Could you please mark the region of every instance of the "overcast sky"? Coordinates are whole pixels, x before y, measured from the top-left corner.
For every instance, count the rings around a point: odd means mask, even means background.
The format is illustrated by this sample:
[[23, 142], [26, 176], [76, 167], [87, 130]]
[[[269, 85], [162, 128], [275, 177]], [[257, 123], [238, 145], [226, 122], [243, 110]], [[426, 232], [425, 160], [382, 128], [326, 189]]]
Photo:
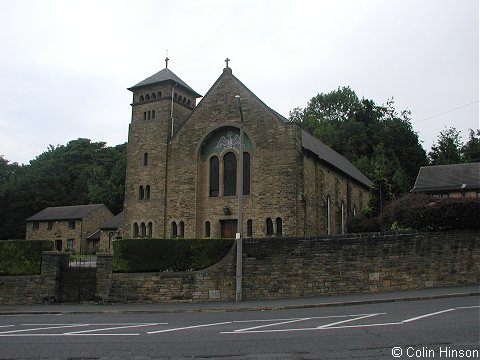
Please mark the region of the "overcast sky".
[[205, 94], [221, 74], [228, 56], [234, 74], [266, 104], [286, 117], [293, 108], [306, 106], [309, 100], [318, 93], [327, 93], [341, 86], [350, 86], [357, 94], [381, 104], [393, 97], [397, 110], [411, 109], [412, 123], [427, 151], [445, 127], [455, 127], [462, 132], [463, 141], [467, 140], [468, 128], [479, 129], [479, 0], [319, 0], [315, 1], [247, 0], [103, 1], [0, 0], [0, 37], [1, 45], [0, 68], [0, 154], [12, 162], [27, 163], [46, 150], [49, 144], [58, 145], [80, 137], [106, 142], [110, 146], [126, 142], [131, 113], [131, 93], [126, 89], [164, 68], [167, 48], [170, 69], [200, 94]]

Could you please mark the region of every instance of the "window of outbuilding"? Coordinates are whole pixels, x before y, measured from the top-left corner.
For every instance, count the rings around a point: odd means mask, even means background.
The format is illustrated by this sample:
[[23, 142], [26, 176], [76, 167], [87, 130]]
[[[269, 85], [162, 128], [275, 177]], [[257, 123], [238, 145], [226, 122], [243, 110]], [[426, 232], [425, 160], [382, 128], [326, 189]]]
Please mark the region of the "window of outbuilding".
[[219, 160], [217, 156], [214, 156], [210, 158], [210, 189], [209, 191], [210, 197], [215, 197], [219, 196]]
[[75, 229], [76, 225], [76, 221], [74, 220], [69, 220], [68, 223], [68, 228], [71, 229]]
[[52, 230], [53, 226], [53, 221], [48, 221], [47, 228], [47, 230]]
[[236, 186], [237, 162], [235, 154], [233, 152], [229, 152], [224, 155], [224, 196], [232, 196], [236, 194]]
[[34, 221], [33, 223], [32, 221], [32, 230], [38, 230], [39, 228], [39, 223], [38, 221]]

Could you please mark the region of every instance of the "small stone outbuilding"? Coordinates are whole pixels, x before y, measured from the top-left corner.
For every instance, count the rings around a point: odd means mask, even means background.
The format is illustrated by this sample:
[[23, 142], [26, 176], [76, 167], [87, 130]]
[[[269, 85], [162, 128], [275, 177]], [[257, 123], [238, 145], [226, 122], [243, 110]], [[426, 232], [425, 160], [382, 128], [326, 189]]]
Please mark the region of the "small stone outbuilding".
[[55, 249], [58, 251], [69, 251], [81, 254], [93, 252], [95, 244], [92, 241], [88, 242], [88, 237], [98, 230], [100, 225], [104, 224], [108, 220], [114, 217], [111, 211], [104, 204], [94, 204], [90, 205], [65, 206], [61, 207], [48, 207], [34, 215], [26, 219], [26, 240], [51, 240], [55, 241]]

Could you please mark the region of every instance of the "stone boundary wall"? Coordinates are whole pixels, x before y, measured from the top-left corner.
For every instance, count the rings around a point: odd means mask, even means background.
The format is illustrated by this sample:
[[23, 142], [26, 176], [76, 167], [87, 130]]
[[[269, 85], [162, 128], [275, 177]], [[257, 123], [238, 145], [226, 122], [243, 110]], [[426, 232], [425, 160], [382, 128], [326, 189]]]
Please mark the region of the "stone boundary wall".
[[244, 245], [244, 276], [243, 289], [244, 299], [265, 299], [329, 295], [351, 293], [382, 292], [433, 287], [442, 287], [480, 283], [480, 231], [450, 231], [449, 232], [421, 233], [370, 234], [359, 236], [354, 234], [318, 239], [263, 239]]
[[[380, 292], [433, 287], [442, 287], [480, 283], [480, 230], [427, 233], [356, 234], [311, 239], [275, 238], [251, 240], [244, 243], [243, 274], [243, 294], [245, 300], [301, 297], [366, 292]], [[235, 297], [235, 245], [219, 263], [201, 271], [156, 273], [112, 273], [112, 256], [108, 254], [98, 254], [95, 284], [95, 301], [114, 302], [184, 302], [233, 301]], [[43, 252], [41, 275], [23, 276], [0, 276], [0, 304], [21, 304], [46, 302], [58, 298], [62, 271], [68, 266], [68, 253]]]
[[[102, 299], [112, 302], [138, 302], [142, 303], [157, 302], [164, 302], [169, 303], [178, 302], [230, 301], [235, 299], [235, 276], [236, 256], [234, 243], [230, 251], [219, 263], [200, 271], [178, 272], [134, 273], [112, 273], [111, 278], [111, 287], [107, 298]], [[97, 274], [99, 270], [97, 266]]]

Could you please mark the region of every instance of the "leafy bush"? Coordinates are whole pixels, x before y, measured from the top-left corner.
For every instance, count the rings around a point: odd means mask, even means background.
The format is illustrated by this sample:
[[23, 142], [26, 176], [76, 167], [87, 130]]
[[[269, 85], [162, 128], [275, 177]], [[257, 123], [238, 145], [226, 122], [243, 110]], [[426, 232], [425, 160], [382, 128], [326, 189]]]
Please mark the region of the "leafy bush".
[[230, 239], [132, 239], [130, 240], [117, 240], [113, 242], [114, 255], [113, 258], [113, 272], [142, 272], [165, 271], [182, 271], [199, 270], [205, 268], [214, 264], [221, 260], [228, 252], [232, 246], [234, 240]]
[[45, 240], [2, 240], [0, 243], [0, 275], [27, 275], [40, 274], [41, 268], [42, 251], [53, 251], [53, 241]]
[[351, 219], [349, 223], [349, 231], [354, 232], [359, 232], [384, 231], [406, 229], [412, 229], [420, 231], [432, 231], [456, 229], [480, 229], [480, 199], [476, 198], [448, 198], [440, 199], [425, 195], [409, 194], [401, 198], [395, 200], [386, 206], [384, 211], [381, 217], [373, 218], [362, 216]]

